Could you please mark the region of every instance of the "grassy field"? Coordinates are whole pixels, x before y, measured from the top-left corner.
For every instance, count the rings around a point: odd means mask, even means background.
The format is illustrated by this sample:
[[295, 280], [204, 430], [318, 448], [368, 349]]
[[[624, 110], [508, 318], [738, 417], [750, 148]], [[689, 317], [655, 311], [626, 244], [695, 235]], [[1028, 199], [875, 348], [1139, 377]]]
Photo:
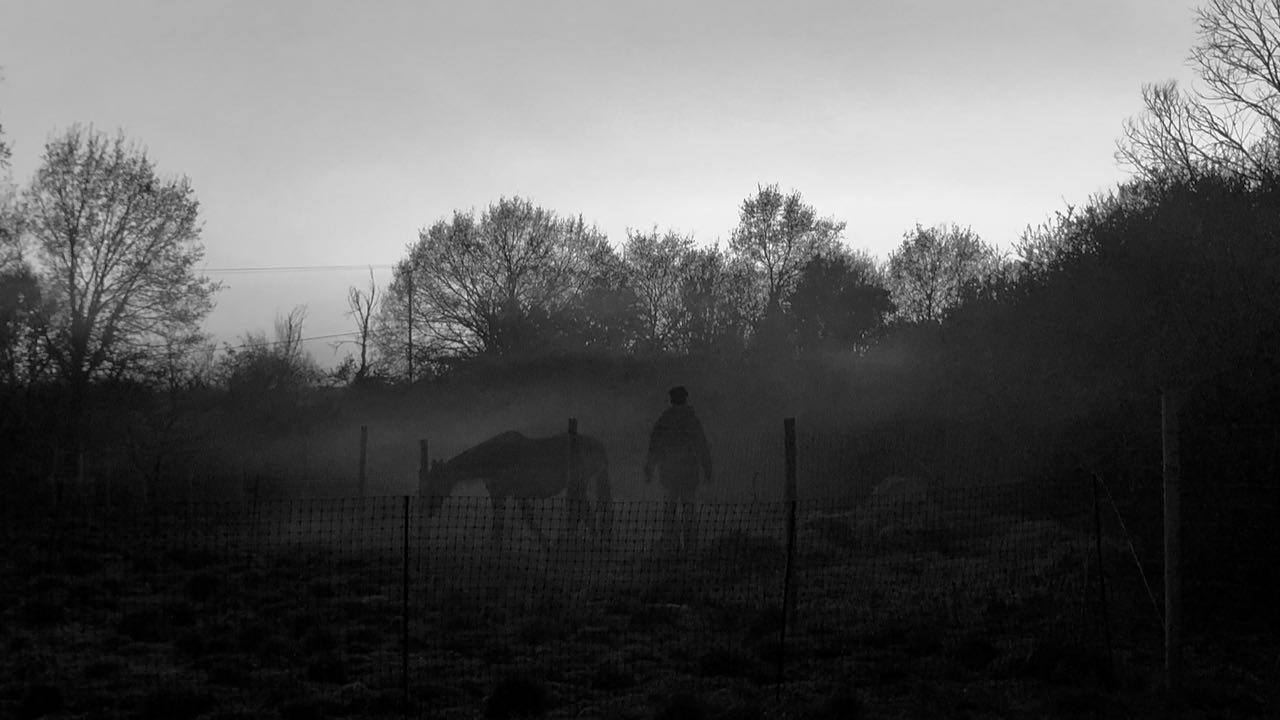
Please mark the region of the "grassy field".
[[[9, 529], [0, 578], [0, 717], [150, 718], [387, 718], [410, 717], [843, 718], [1123, 716], [1151, 701], [1148, 661], [1120, 641], [1109, 659], [1088, 594], [1089, 535], [1075, 522], [990, 505], [934, 500], [881, 506], [801, 505], [789, 582], [783, 504], [725, 505], [701, 507], [697, 546], [682, 548], [660, 544], [662, 508], [658, 503], [618, 503], [611, 540], [575, 536], [549, 548], [539, 545], [512, 508], [508, 539], [499, 547], [489, 543], [490, 510], [484, 498], [451, 498], [437, 517], [425, 518], [416, 502], [387, 498], [362, 501], [288, 502], [206, 507], [119, 523], [31, 523]], [[536, 509], [544, 531], [555, 538], [564, 505], [551, 502]], [[793, 593], [784, 616], [784, 586]]]

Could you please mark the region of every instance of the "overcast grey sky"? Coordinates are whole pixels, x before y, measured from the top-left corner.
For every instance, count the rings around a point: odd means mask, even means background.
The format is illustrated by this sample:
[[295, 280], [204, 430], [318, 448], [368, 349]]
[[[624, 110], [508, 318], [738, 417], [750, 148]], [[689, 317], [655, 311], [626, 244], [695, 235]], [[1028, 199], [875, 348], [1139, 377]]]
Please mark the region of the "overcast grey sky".
[[[1184, 61], [1194, 40], [1193, 3], [1176, 0], [905, 0], [825, 2], [233, 2], [0, 0], [0, 120], [14, 149], [13, 175], [19, 185], [30, 179], [47, 139], [75, 122], [124, 133], [145, 146], [162, 174], [190, 176], [201, 204], [208, 268], [391, 264], [420, 229], [457, 209], [481, 208], [502, 196], [520, 195], [562, 214], [581, 215], [619, 244], [628, 228], [680, 229], [704, 243], [728, 240], [741, 201], [763, 183], [800, 191], [819, 213], [847, 222], [846, 243], [884, 258], [914, 223], [971, 225], [986, 241], [1009, 247], [1021, 230], [1125, 177], [1112, 157], [1123, 119], [1140, 111], [1142, 83], [1191, 78]], [[364, 282], [366, 270], [210, 274], [228, 284], [207, 327], [223, 340], [270, 327], [277, 312], [308, 305], [307, 336], [346, 332], [345, 289]], [[334, 356], [323, 342], [310, 349], [326, 365]]]

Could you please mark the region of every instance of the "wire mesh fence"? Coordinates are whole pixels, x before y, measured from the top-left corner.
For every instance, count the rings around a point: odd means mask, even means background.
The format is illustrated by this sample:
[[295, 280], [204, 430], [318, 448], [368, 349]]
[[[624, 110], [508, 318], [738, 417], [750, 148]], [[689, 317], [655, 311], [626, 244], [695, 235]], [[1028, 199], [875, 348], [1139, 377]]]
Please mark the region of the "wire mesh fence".
[[[657, 714], [663, 699], [691, 692], [782, 709], [811, 705], [842, 687], [856, 687], [888, 708], [903, 701], [911, 682], [961, 686], [1003, 681], [1011, 694], [985, 700], [997, 710], [1016, 712], [1030, 701], [1020, 683], [1062, 670], [1058, 659], [1044, 659], [1046, 639], [1096, 648], [1096, 614], [1088, 602], [1089, 504], [1086, 488], [1056, 488], [1040, 483], [927, 492], [887, 491], [869, 499], [679, 505], [647, 501], [580, 507], [561, 498], [508, 504], [500, 537], [495, 535], [495, 509], [487, 497], [452, 497], [437, 507], [416, 497], [187, 503], [130, 514], [86, 507], [51, 518], [11, 514], [7, 522], [3, 601], [8, 686], [0, 689], [0, 714], [48, 705], [73, 714], [91, 709], [101, 717], [255, 717], [264, 712], [296, 717], [502, 717], [544, 713], [553, 716], [645, 717]], [[610, 517], [607, 533], [580, 519]], [[790, 512], [795, 512], [794, 546], [787, 548]]]

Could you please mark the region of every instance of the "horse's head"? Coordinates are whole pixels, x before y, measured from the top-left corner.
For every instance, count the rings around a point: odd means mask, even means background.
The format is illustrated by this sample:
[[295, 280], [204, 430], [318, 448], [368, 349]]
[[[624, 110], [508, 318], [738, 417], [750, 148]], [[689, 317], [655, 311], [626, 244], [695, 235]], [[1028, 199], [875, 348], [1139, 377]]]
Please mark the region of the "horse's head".
[[427, 496], [428, 517], [433, 516], [441, 507], [445, 498], [450, 494], [453, 485], [447, 462], [440, 460], [432, 460], [424, 484], [424, 491]]

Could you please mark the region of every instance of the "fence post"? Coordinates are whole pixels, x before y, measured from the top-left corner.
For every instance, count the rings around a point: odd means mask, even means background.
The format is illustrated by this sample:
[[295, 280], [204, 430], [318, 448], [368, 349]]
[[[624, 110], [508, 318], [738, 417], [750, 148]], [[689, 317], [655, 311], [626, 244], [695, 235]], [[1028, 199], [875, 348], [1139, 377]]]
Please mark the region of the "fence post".
[[418, 493], [419, 497], [425, 497], [428, 495], [429, 465], [428, 440], [424, 438], [419, 440], [420, 456], [418, 479]]
[[1180, 643], [1181, 627], [1180, 508], [1180, 473], [1178, 412], [1180, 403], [1179, 392], [1173, 389], [1166, 389], [1162, 394], [1162, 433], [1164, 540], [1165, 639], [1165, 666], [1167, 699], [1171, 702], [1175, 701], [1180, 690], [1182, 669], [1181, 647]]
[[583, 515], [585, 503], [585, 489], [579, 487], [580, 480], [577, 465], [578, 423], [577, 418], [569, 417], [568, 422], [567, 434], [566, 487], [566, 519], [569, 526], [562, 529], [562, 534], [566, 538], [577, 532], [585, 519]]
[[1103, 556], [1101, 518], [1098, 488], [1100, 482], [1097, 473], [1091, 473], [1092, 484], [1095, 526], [1095, 541], [1098, 566], [1099, 586], [1099, 600], [1102, 617], [1107, 657], [1106, 679], [1109, 685], [1114, 671], [1114, 665], [1111, 630], [1105, 575], [1105, 568]]
[[405, 495], [403, 499], [403, 560], [402, 583], [402, 697], [404, 717], [408, 718], [410, 711], [409, 680], [409, 578], [410, 556], [410, 508], [411, 496]]
[[782, 619], [779, 640], [776, 699], [780, 703], [785, 669], [786, 633], [794, 603], [792, 580], [795, 553], [797, 497], [796, 482], [796, 444], [795, 417], [784, 418], [784, 439], [786, 470], [784, 490], [787, 516], [786, 525], [786, 553], [784, 574]]
[[368, 437], [368, 425], [362, 425], [360, 429], [359, 462], [358, 475], [359, 497], [364, 498], [366, 494], [367, 445]]

